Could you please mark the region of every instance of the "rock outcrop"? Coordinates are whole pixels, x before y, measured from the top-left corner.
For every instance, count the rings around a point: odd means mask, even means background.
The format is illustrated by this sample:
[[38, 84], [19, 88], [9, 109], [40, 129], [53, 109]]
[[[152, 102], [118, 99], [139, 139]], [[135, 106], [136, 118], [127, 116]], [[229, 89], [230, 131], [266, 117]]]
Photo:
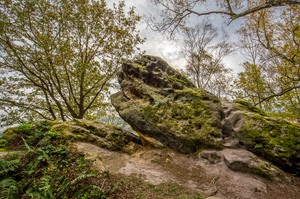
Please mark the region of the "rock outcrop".
[[[217, 97], [204, 90], [196, 88], [186, 77], [175, 70], [160, 58], [151, 56], [143, 56], [135, 60], [124, 63], [118, 79], [121, 86], [121, 91], [111, 96], [112, 103], [121, 117], [137, 131], [144, 142], [148, 142], [152, 145], [161, 147], [163, 145], [171, 148], [183, 153], [192, 153], [202, 148], [209, 149], [234, 148], [244, 148], [265, 159], [275, 164], [279, 167], [289, 172], [300, 174], [300, 127], [285, 121], [269, 117], [263, 111], [244, 101], [226, 102], [221, 103]], [[214, 163], [221, 161], [213, 154], [202, 154], [203, 157]], [[249, 170], [254, 169], [249, 167]]]
[[[45, 141], [55, 139], [57, 143], [64, 143], [69, 142], [84, 141], [92, 143], [98, 146], [109, 150], [116, 151], [122, 151], [127, 153], [131, 153], [141, 146], [141, 141], [139, 137], [131, 133], [120, 128], [116, 127], [100, 122], [92, 121], [81, 119], [73, 119], [75, 120], [65, 122], [47, 121], [31, 124], [22, 125], [12, 128], [6, 130], [0, 138], [0, 151], [2, 147], [3, 149], [8, 148], [16, 150], [20, 150], [20, 148], [24, 143], [22, 137], [35, 146], [36, 144], [40, 142], [40, 138], [37, 136], [39, 132], [45, 137]], [[38, 138], [35, 138], [36, 135]]]
[[289, 172], [300, 174], [300, 127], [292, 124], [286, 121], [269, 117], [263, 111], [244, 101], [240, 100], [234, 102], [226, 102], [222, 104], [225, 112], [227, 122], [231, 124], [236, 136], [239, 141], [239, 145], [275, 164], [281, 168]]
[[189, 80], [171, 67], [164, 61], [158, 57], [148, 56], [143, 56], [138, 59], [131, 62], [124, 63], [120, 74], [118, 80], [121, 86], [121, 91], [111, 96], [112, 103], [122, 118], [127, 122], [140, 134], [156, 139], [164, 145], [184, 153], [191, 153], [196, 151], [201, 148], [222, 148], [222, 126], [221, 122], [224, 117], [224, 113], [219, 99], [215, 96], [204, 90], [196, 88]]

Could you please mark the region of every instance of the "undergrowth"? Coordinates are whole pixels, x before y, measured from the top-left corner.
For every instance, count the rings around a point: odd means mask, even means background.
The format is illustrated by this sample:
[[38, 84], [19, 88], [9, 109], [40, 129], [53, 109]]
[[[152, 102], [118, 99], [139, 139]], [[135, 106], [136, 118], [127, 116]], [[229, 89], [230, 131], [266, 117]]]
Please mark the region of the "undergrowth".
[[63, 198], [78, 198], [82, 199], [89, 198], [106, 198], [107, 194], [112, 192], [115, 187], [111, 185], [106, 186], [106, 182], [109, 177], [108, 172], [100, 173], [94, 172], [86, 160], [83, 155], [69, 148], [69, 141], [63, 139], [59, 136], [59, 132], [50, 132], [50, 124], [44, 123], [33, 125], [24, 124], [9, 130], [3, 135], [2, 140], [6, 140], [7, 144], [1, 148], [5, 147], [7, 151], [15, 150], [17, 152], [11, 152], [0, 160], [0, 199], [32, 198], [36, 199], [43, 198], [52, 199]]
[[72, 142], [89, 142], [93, 143], [92, 137], [96, 135], [101, 137], [105, 145], [111, 145], [111, 147], [106, 147], [107, 150], [117, 150], [122, 151], [122, 147], [128, 143], [129, 138], [124, 136], [123, 132], [115, 128], [97, 124], [98, 126], [90, 124], [86, 121], [76, 121], [72, 123], [57, 123], [43, 122], [35, 124], [23, 124], [18, 127], [12, 128], [5, 131], [0, 139], [0, 150], [9, 152], [4, 158], [0, 159], [0, 199], [28, 199], [32, 198], [37, 199], [85, 199], [89, 198], [93, 199], [116, 198], [116, 199], [139, 198], [143, 199], [150, 198], [189, 198], [194, 199], [202, 198], [201, 196], [180, 186], [169, 183], [162, 185], [150, 185], [139, 178], [113, 174], [111, 174], [107, 171], [95, 171], [91, 165], [93, 162], [86, 160], [85, 156], [73, 147]]

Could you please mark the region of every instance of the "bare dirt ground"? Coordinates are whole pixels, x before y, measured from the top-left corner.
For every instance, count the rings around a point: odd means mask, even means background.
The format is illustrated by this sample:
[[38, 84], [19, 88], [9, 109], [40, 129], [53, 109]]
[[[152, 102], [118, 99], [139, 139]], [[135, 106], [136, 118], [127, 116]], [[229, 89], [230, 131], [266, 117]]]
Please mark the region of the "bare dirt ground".
[[268, 180], [258, 176], [246, 173], [231, 171], [223, 161], [213, 164], [207, 160], [200, 157], [199, 154], [187, 155], [178, 153], [170, 149], [159, 149], [143, 148], [131, 155], [119, 152], [112, 152], [88, 143], [79, 142], [72, 144], [78, 151], [85, 154], [86, 158], [90, 160], [94, 168], [100, 172], [107, 171], [114, 176], [124, 181], [123, 185], [122, 193], [117, 194], [114, 198], [199, 198], [203, 198], [213, 196], [225, 199], [300, 199], [300, 179], [292, 176], [288, 176], [278, 180]]

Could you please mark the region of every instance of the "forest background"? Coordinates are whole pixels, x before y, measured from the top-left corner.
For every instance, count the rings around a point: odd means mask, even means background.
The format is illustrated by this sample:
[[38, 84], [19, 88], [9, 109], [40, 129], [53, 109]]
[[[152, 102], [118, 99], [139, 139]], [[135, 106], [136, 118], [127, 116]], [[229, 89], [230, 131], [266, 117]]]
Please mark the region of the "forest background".
[[0, 88], [1, 126], [43, 119], [52, 120], [69, 120], [73, 118], [102, 119], [110, 116], [115, 117], [109, 104], [109, 94], [117, 88], [115, 77], [123, 61], [143, 53], [159, 56], [184, 73], [199, 87], [208, 90], [224, 100], [244, 99], [273, 115], [297, 123], [300, 117], [300, 13], [300, 1], [296, 0], [243, 1], [239, 0], [210, 1], [194, 0], [176, 0], [104, 1], [74, 0], [56, 1], [36, 0], [18, 1], [5, 0], [0, 4], [1, 17], [0, 47]]

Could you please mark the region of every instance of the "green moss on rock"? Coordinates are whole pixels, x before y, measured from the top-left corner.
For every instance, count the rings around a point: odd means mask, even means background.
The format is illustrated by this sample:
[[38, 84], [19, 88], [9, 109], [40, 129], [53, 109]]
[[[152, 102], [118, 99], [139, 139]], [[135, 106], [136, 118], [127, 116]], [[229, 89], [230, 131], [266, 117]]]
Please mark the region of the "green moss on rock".
[[239, 122], [235, 123], [233, 121], [233, 125], [241, 144], [245, 146], [249, 150], [258, 155], [272, 162], [277, 165], [281, 168], [289, 172], [300, 174], [300, 126], [290, 123], [286, 121], [274, 118], [268, 117], [258, 109], [254, 109], [251, 105], [239, 102], [234, 104], [235, 105], [231, 108], [236, 111], [231, 111], [231, 115], [238, 114], [238, 115], [234, 117], [230, 116], [227, 118], [240, 118]]
[[268, 116], [267, 115], [264, 110], [261, 109], [255, 106], [249, 102], [245, 100], [239, 99], [237, 99], [234, 101], [242, 106], [239, 106], [239, 109], [241, 109], [257, 113], [260, 115], [264, 116]]
[[142, 56], [141, 58], [124, 64], [120, 73], [118, 80], [122, 88], [122, 91], [111, 96], [112, 103], [116, 108], [122, 118], [134, 128], [139, 133], [157, 140], [166, 146], [184, 153], [191, 153], [196, 151], [201, 148], [222, 148], [222, 129], [221, 120], [225, 117], [219, 99], [215, 96], [209, 93], [204, 90], [195, 88], [194, 84], [183, 75], [171, 67], [163, 60], [157, 57], [151, 56]]
[[296, 163], [294, 159], [295, 155], [300, 152], [300, 127], [291, 124], [285, 121], [280, 120], [276, 120], [268, 118], [262, 118], [258, 119], [257, 115], [253, 115], [249, 114], [244, 116], [244, 120], [245, 124], [238, 135], [247, 147], [251, 150], [265, 158], [270, 160], [283, 167], [287, 167], [291, 166], [293, 168], [294, 164]]
[[0, 148], [4, 149], [5, 148], [12, 150], [24, 150], [24, 139], [31, 146], [36, 146], [41, 143], [54, 142], [57, 144], [67, 144], [73, 142], [79, 141], [84, 142], [90, 142], [102, 147], [112, 150], [122, 150], [126, 148], [133, 140], [137, 143], [139, 143], [139, 140], [128, 132], [125, 131], [107, 124], [86, 120], [76, 120], [65, 122], [46, 122], [31, 124], [23, 124], [17, 127], [8, 129], [4, 132], [0, 140]]
[[[166, 139], [170, 136], [173, 140], [171, 147], [179, 146], [178, 150], [184, 152], [193, 152], [201, 148], [209, 147], [210, 148], [222, 148], [221, 139], [220, 139], [222, 135], [220, 129], [221, 126], [219, 122], [219, 118], [215, 118], [208, 113], [207, 107], [204, 102], [196, 97], [192, 101], [186, 102], [182, 102], [176, 101], [172, 102], [168, 102], [154, 106], [148, 106], [144, 107], [141, 111], [143, 116], [145, 120], [150, 125], [154, 125], [159, 127], [160, 131], [164, 132]], [[185, 95], [182, 91], [180, 95]]]

